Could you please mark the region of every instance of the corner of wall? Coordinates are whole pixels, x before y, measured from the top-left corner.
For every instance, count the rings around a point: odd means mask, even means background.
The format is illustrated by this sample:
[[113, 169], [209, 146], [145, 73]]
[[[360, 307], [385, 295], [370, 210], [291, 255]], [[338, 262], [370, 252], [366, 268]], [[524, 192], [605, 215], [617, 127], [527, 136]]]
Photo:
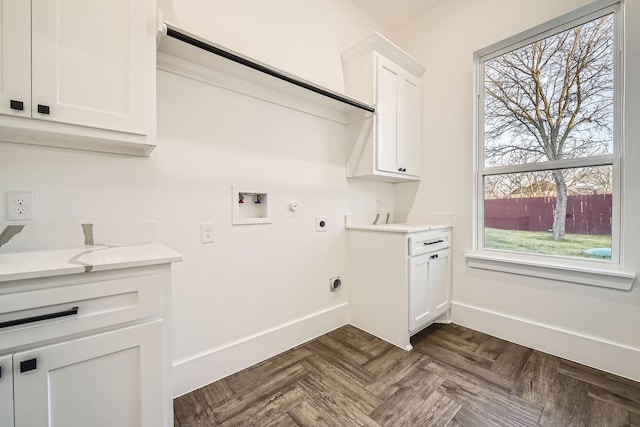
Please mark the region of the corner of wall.
[[204, 386], [290, 349], [347, 324], [349, 320], [349, 314], [347, 302], [316, 312], [293, 321], [209, 350], [186, 359], [174, 362], [173, 369], [173, 397], [177, 397]]

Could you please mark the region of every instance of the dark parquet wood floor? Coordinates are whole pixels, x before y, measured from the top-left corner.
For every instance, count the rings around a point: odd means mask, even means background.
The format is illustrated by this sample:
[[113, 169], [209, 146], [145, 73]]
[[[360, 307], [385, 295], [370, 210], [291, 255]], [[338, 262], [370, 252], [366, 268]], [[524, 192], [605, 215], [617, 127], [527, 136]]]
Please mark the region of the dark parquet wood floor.
[[625, 426], [640, 427], [640, 383], [615, 376], [456, 325], [432, 325], [411, 339], [415, 350], [406, 352], [351, 326], [345, 326], [294, 349], [174, 400], [175, 427], [216, 426], [476, 426]]

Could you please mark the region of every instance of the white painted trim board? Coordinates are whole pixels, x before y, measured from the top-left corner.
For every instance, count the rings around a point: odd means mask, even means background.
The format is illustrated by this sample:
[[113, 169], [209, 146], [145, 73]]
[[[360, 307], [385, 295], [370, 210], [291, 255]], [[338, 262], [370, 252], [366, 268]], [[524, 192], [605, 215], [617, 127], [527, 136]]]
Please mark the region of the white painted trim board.
[[189, 358], [175, 361], [173, 365], [173, 398], [180, 396], [265, 360], [347, 324], [349, 319], [348, 303], [338, 305], [309, 315], [241, 339], [206, 351]]
[[[325, 309], [245, 338], [208, 350], [192, 357], [176, 361], [173, 365], [173, 396], [177, 397], [256, 364], [349, 323], [349, 308], [347, 302]], [[516, 317], [452, 301], [451, 322], [503, 339], [640, 382], [640, 349], [626, 346]]]
[[552, 326], [472, 306], [457, 302], [452, 302], [452, 322], [499, 338], [525, 346], [585, 365], [640, 382], [640, 349], [635, 348], [566, 330]]

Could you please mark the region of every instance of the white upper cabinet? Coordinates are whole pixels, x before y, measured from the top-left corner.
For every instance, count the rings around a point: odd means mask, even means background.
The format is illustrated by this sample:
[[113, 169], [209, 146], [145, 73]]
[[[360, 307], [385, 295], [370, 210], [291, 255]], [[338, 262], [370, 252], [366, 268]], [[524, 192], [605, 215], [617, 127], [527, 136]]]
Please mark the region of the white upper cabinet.
[[402, 79], [402, 70], [397, 65], [380, 55], [375, 54], [377, 79], [376, 80], [376, 121], [376, 138], [378, 143], [376, 160], [378, 169], [383, 171], [392, 172], [396, 172], [398, 168], [398, 155], [397, 151], [398, 133], [399, 94], [398, 87]]
[[10, 114], [20, 116], [30, 116], [31, 107], [30, 34], [30, 2], [22, 0], [0, 0], [0, 114]]
[[397, 165], [402, 167], [404, 172], [408, 175], [420, 176], [422, 164], [421, 160], [422, 150], [422, 136], [421, 132], [422, 124], [422, 104], [421, 89], [419, 80], [409, 73], [405, 73], [400, 82], [400, 98], [401, 102], [398, 103], [398, 109], [397, 156], [398, 156]]
[[348, 166], [348, 176], [394, 182], [419, 180], [421, 171], [421, 97], [420, 78], [424, 72], [424, 67], [403, 51], [377, 32], [373, 36], [344, 52], [342, 56], [347, 94], [376, 105], [375, 115], [355, 118], [350, 126], [352, 146]]
[[148, 156], [155, 143], [155, 2], [151, 0], [31, 0], [0, 0], [2, 4], [2, 57], [0, 103], [0, 126], [3, 141], [19, 142]]
[[[149, 125], [148, 121], [149, 63], [153, 64], [153, 50], [146, 49], [148, 40], [147, 33], [148, 1], [130, 0], [89, 1], [85, 0], [33, 0], [32, 23], [32, 63], [33, 89], [32, 116], [41, 119], [140, 134], [147, 134]], [[40, 114], [37, 110], [38, 105], [50, 106], [50, 114]]]

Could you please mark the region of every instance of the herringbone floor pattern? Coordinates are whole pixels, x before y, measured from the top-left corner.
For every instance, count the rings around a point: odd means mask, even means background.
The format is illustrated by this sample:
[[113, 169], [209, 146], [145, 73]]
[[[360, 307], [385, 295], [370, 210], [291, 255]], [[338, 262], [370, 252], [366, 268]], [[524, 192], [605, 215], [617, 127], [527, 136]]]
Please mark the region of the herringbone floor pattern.
[[432, 325], [412, 339], [414, 351], [406, 352], [351, 326], [345, 326], [294, 349], [174, 400], [175, 427], [214, 426], [471, 426], [595, 426], [599, 427], [618, 426], [640, 427], [640, 384], [477, 332], [457, 325]]

